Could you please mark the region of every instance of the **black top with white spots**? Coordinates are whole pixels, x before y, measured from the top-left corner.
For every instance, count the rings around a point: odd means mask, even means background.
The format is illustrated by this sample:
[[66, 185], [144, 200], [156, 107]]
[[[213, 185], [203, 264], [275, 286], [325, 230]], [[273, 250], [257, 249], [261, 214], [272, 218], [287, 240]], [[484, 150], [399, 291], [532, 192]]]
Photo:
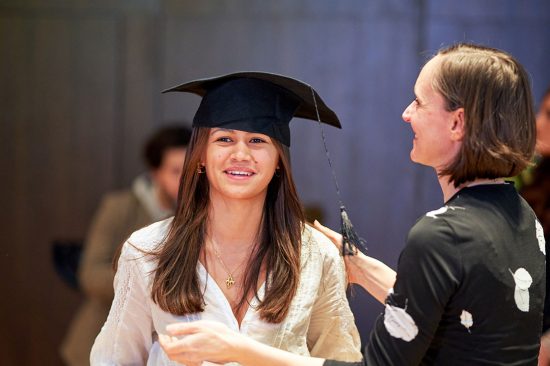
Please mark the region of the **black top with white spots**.
[[[543, 232], [531, 209], [510, 183], [465, 187], [449, 200], [445, 206], [422, 217], [410, 231], [406, 246], [400, 256], [395, 284], [386, 301], [385, 312], [378, 318], [365, 353], [365, 365], [536, 365], [542, 324], [542, 312], [545, 293], [545, 250]], [[326, 361], [326, 366], [353, 365], [345, 362]]]

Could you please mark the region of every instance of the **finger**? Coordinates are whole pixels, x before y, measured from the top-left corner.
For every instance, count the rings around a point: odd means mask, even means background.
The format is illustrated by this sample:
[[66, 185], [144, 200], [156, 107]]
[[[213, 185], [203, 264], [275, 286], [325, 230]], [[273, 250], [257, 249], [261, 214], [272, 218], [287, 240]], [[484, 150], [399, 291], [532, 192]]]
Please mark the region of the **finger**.
[[201, 328], [201, 324], [198, 323], [200, 322], [182, 322], [178, 323], [173, 323], [166, 326], [166, 330], [168, 334], [173, 336], [178, 335], [183, 335], [192, 334], [198, 332]]
[[190, 355], [184, 352], [175, 352], [171, 353], [167, 353], [168, 358], [171, 360], [176, 362], [180, 364], [184, 364], [188, 366], [199, 366], [202, 364], [202, 360], [197, 361], [195, 358], [191, 358]]
[[163, 334], [159, 334], [159, 342], [162, 347], [163, 347], [170, 344], [172, 339], [171, 338], [170, 336]]
[[199, 357], [195, 354], [187, 352], [179, 352], [181, 353], [176, 353], [169, 355], [170, 359], [179, 363], [184, 364], [188, 366], [203, 366], [218, 365], [220, 364], [209, 362], [210, 361], [205, 361], [203, 357]]
[[181, 352], [181, 346], [178, 344], [174, 344], [177, 342], [171, 342], [165, 343], [167, 342], [160, 341], [159, 343], [166, 354], [170, 356], [171, 355], [177, 354]]
[[177, 337], [166, 334], [159, 334], [159, 339], [161, 339], [167, 343], [174, 342], [172, 341], [177, 341], [178, 339]]
[[334, 231], [329, 228], [322, 225], [316, 220], [314, 222], [314, 227], [326, 236], [336, 245], [341, 245], [342, 241], [342, 235]]
[[160, 345], [165, 351], [166, 352], [171, 352], [175, 349], [179, 349], [180, 345], [175, 343], [178, 341], [178, 338], [163, 334], [159, 334], [159, 336], [158, 340]]

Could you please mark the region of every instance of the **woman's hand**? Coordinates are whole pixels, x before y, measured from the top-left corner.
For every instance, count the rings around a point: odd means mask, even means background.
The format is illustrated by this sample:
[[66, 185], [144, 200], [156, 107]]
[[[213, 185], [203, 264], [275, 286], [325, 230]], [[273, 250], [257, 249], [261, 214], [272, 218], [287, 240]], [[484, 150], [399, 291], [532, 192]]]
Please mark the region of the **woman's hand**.
[[[168, 335], [159, 335], [159, 342], [161, 346], [171, 360], [191, 366], [211, 365], [210, 361], [217, 363], [238, 362], [244, 366], [320, 366], [324, 364], [324, 359], [301, 356], [277, 349], [258, 342], [230, 329], [221, 323], [203, 320], [190, 323], [178, 323], [167, 326]], [[176, 336], [184, 336], [179, 338]]]
[[[344, 256], [344, 259], [349, 282], [354, 283], [360, 284], [359, 278], [361, 270], [358, 264], [362, 260], [356, 260], [360, 257], [366, 257], [362, 252], [358, 251], [354, 256], [348, 255]], [[336, 246], [340, 253], [342, 253], [343, 242], [343, 238], [341, 234], [332, 230], [329, 228], [322, 225], [316, 220], [314, 222], [314, 227], [322, 233], [331, 240], [334, 245]]]
[[[395, 271], [383, 263], [358, 251], [355, 255], [348, 255], [344, 256], [344, 260], [348, 277], [350, 283], [355, 283], [360, 285], [380, 302], [384, 303], [389, 291], [394, 286], [396, 275]], [[330, 239], [341, 253], [343, 242], [342, 235], [322, 225], [316, 219], [313, 226]]]
[[159, 334], [159, 341], [160, 345], [171, 360], [191, 366], [200, 366], [204, 360], [217, 363], [224, 363], [237, 360], [238, 356], [238, 348], [239, 340], [244, 337], [240, 334], [231, 330], [221, 323], [210, 321], [198, 321], [190, 323], [177, 323], [168, 325], [166, 329], [168, 334], [167, 335]]

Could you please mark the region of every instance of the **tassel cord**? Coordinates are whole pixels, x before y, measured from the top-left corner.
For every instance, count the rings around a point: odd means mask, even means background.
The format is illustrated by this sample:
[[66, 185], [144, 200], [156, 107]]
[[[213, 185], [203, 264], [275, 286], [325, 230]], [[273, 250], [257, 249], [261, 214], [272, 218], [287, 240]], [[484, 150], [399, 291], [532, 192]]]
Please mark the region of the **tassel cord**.
[[327, 145], [325, 133], [322, 127], [316, 98], [314, 89], [310, 87], [314, 104], [317, 119], [321, 133], [324, 149], [331, 172], [337, 195], [340, 204], [341, 224], [341, 233], [343, 238], [342, 253], [344, 256], [349, 255], [356, 255], [358, 250], [360, 250], [364, 253], [368, 252], [365, 244], [365, 240], [359, 237], [355, 231], [347, 213], [341, 197], [340, 190], [336, 175]]

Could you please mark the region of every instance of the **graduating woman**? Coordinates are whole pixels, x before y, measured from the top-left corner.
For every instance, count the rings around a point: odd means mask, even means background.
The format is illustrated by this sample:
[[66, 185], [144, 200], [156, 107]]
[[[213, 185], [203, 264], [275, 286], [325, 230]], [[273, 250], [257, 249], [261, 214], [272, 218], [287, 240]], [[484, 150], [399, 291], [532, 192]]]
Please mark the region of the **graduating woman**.
[[115, 297], [107, 320], [95, 342], [91, 355], [91, 365], [166, 365], [172, 363], [160, 347], [158, 338], [169, 324], [200, 319], [215, 321], [265, 344], [298, 354], [357, 361], [361, 359], [359, 336], [345, 294], [346, 280], [343, 262], [336, 249], [325, 236], [306, 224], [291, 174], [289, 153], [290, 135], [288, 123], [294, 116], [317, 119], [339, 127], [338, 119], [310, 86], [293, 79], [273, 74], [249, 72], [190, 82], [169, 90], [195, 93], [204, 96], [193, 120], [194, 131], [187, 152], [180, 184], [177, 212], [174, 217], [154, 224], [132, 234], [122, 248], [115, 280]]
[[[422, 69], [414, 86], [415, 100], [403, 111], [403, 120], [409, 123], [415, 135], [410, 156], [412, 161], [434, 168], [442, 190], [444, 206], [421, 217], [411, 230], [399, 259], [397, 273], [374, 259], [361, 254], [346, 257], [351, 281], [360, 284], [385, 304], [385, 312], [378, 318], [365, 353], [364, 362], [355, 365], [537, 365], [545, 290], [545, 243], [543, 229], [531, 208], [503, 178], [516, 175], [529, 164], [535, 145], [535, 118], [528, 74], [512, 56], [499, 50], [468, 44], [459, 44], [440, 50]], [[209, 360], [221, 362], [234, 360], [246, 365], [307, 365], [344, 366], [352, 363], [304, 357], [280, 351], [233, 333], [219, 324], [198, 322], [193, 324], [177, 324], [170, 328], [170, 335], [187, 335], [181, 339], [163, 338], [163, 346], [172, 359], [194, 362]], [[334, 236], [334, 241], [340, 246], [340, 240]]]

